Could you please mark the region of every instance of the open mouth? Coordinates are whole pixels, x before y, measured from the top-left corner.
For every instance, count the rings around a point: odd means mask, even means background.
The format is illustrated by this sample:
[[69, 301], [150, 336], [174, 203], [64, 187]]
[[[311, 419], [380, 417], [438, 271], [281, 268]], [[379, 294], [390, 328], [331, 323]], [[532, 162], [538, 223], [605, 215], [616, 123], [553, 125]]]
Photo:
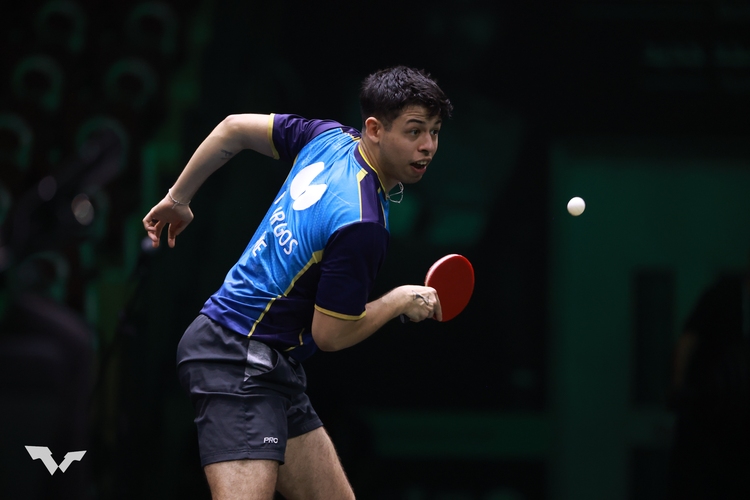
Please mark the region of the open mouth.
[[411, 166], [418, 171], [422, 172], [426, 170], [428, 163], [429, 165], [429, 160], [419, 160], [421, 161], [413, 162], [412, 161]]

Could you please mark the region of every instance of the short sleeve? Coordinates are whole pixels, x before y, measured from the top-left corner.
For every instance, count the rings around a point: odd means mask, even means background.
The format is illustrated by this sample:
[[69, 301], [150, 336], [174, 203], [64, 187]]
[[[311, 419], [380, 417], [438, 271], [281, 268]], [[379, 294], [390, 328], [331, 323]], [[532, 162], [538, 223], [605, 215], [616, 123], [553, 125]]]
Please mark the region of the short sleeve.
[[308, 143], [318, 135], [328, 130], [344, 127], [339, 123], [332, 120], [328, 120], [306, 119], [296, 115], [286, 114], [274, 114], [271, 136], [272, 143], [274, 150], [274, 157], [279, 159], [291, 161], [295, 159], [300, 150]]
[[325, 248], [321, 265], [321, 274], [316, 297], [316, 309], [326, 314], [343, 319], [355, 320], [364, 316], [366, 306], [377, 275], [385, 259], [389, 236], [387, 230], [380, 224], [372, 222], [359, 222], [345, 226], [334, 233]]

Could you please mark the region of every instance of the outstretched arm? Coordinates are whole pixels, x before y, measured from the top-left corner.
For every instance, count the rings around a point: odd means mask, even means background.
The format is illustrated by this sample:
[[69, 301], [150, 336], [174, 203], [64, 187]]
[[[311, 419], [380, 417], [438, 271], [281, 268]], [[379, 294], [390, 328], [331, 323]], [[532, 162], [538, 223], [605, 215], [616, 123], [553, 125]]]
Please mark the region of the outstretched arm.
[[269, 139], [270, 115], [254, 114], [229, 115], [212, 131], [196, 150], [166, 196], [150, 210], [143, 220], [143, 224], [154, 247], [158, 247], [162, 231], [168, 225], [168, 245], [174, 247], [176, 238], [194, 218], [188, 205], [191, 199], [208, 177], [239, 152], [245, 149], [251, 149], [268, 156], [273, 156], [272, 146]]
[[324, 351], [337, 351], [354, 345], [364, 340], [381, 328], [385, 323], [403, 314], [407, 315], [412, 321], [417, 322], [433, 317], [439, 321], [443, 320], [440, 302], [435, 289], [430, 287], [414, 285], [405, 285], [396, 288], [366, 305], [366, 314], [360, 319], [355, 321], [339, 319], [315, 309], [312, 324], [312, 335], [317, 346]]

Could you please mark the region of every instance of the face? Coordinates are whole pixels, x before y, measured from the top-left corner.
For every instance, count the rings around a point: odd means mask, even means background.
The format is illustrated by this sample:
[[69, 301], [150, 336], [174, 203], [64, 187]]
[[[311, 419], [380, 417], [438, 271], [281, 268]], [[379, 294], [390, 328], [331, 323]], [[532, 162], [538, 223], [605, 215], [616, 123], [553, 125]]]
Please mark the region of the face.
[[438, 146], [438, 134], [442, 125], [442, 121], [439, 116], [431, 116], [426, 108], [419, 106], [411, 106], [404, 109], [400, 115], [391, 123], [390, 129], [381, 128], [379, 139], [380, 150], [379, 173], [384, 185], [390, 188], [400, 182], [407, 184], [416, 183], [422, 178], [435, 154]]

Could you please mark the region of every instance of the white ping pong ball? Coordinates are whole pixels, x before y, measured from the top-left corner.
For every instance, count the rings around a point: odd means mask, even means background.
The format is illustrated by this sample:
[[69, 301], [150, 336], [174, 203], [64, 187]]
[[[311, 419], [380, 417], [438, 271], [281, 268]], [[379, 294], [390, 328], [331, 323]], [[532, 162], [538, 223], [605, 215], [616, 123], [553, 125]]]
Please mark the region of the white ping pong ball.
[[574, 197], [567, 203], [567, 209], [570, 214], [574, 216], [579, 216], [584, 212], [585, 208], [585, 203], [583, 199], [579, 197]]

